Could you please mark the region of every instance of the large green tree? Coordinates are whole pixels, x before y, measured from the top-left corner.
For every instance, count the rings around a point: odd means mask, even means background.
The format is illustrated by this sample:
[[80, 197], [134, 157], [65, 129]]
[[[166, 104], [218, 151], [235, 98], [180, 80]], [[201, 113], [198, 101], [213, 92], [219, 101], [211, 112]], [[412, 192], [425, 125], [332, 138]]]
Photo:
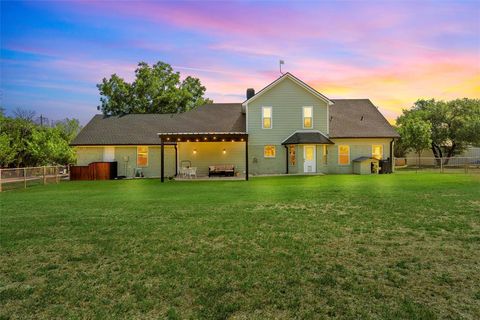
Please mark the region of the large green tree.
[[421, 157], [421, 152], [430, 146], [431, 142], [431, 124], [425, 121], [418, 117], [412, 117], [407, 120], [403, 122], [402, 126], [398, 127], [399, 134], [401, 135], [402, 145], [406, 148], [413, 150], [416, 152], [419, 158]]
[[397, 118], [397, 124], [400, 128], [413, 118], [420, 119], [431, 124], [431, 143], [430, 147], [438, 162], [445, 158], [445, 163], [448, 163], [449, 158], [464, 151], [469, 145], [476, 145], [480, 143], [480, 99], [471, 99], [465, 98], [448, 101], [438, 101], [433, 99], [427, 100], [418, 100], [411, 109], [403, 111], [403, 114]]
[[97, 85], [101, 95], [100, 99], [101, 105], [97, 108], [107, 115], [120, 115], [134, 113], [176, 113], [188, 111], [206, 103], [213, 102], [204, 96], [206, 89], [201, 83], [199, 79], [188, 76], [182, 81], [179, 72], [175, 72], [169, 64], [162, 62], [158, 62], [151, 66], [144, 62], [140, 62], [135, 72], [135, 80], [130, 84], [114, 73], [109, 79], [104, 78], [101, 83]]
[[[74, 149], [69, 146], [69, 144], [79, 131], [81, 127], [77, 119], [66, 119], [62, 121], [58, 121], [52, 126], [43, 126], [35, 122], [32, 117], [23, 117], [15, 113], [15, 117], [7, 117], [0, 111], [0, 167], [23, 167], [44, 165], [65, 164], [73, 163], [75, 159]], [[23, 112], [20, 114], [27, 114]]]

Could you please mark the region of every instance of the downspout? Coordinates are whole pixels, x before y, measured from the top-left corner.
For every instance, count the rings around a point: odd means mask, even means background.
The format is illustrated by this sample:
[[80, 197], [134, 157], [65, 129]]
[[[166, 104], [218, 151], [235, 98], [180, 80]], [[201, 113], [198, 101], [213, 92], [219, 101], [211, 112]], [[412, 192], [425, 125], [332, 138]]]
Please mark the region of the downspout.
[[390, 143], [390, 172], [393, 173], [394, 171], [394, 161], [395, 163], [394, 154], [394, 149], [393, 151], [394, 145], [394, 141], [395, 139], [393, 138]]
[[289, 174], [289, 163], [288, 159], [289, 161], [288, 156], [289, 158], [288, 150], [288, 146], [286, 145], [284, 145], [286, 152], [286, 174]]

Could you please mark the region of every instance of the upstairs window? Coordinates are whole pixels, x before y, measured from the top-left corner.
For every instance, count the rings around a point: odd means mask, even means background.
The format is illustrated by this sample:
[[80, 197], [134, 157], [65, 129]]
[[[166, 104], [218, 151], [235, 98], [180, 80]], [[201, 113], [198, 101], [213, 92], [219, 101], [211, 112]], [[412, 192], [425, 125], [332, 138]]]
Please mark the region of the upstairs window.
[[313, 126], [313, 108], [311, 107], [303, 107], [303, 128], [312, 128]]
[[374, 158], [380, 160], [383, 158], [383, 146], [381, 145], [372, 145], [372, 158]]
[[338, 148], [338, 161], [339, 165], [349, 165], [350, 163], [350, 150], [349, 145], [339, 145]]
[[271, 129], [272, 127], [272, 107], [263, 107], [262, 110], [262, 128], [265, 129]]
[[267, 158], [275, 158], [275, 155], [276, 151], [275, 146], [271, 145], [266, 145], [268, 146], [264, 146], [264, 157]]
[[148, 165], [148, 147], [146, 146], [138, 146], [137, 149], [137, 166], [140, 167], [147, 167]]

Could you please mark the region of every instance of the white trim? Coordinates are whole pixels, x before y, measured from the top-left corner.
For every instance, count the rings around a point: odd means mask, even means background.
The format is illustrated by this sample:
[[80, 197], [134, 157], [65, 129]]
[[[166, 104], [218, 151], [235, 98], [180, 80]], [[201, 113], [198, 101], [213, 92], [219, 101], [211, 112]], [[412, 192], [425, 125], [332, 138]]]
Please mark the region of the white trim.
[[384, 151], [383, 144], [372, 144], [371, 155], [372, 153], [372, 158], [374, 158], [374, 147], [379, 146], [381, 147], [381, 156], [380, 154], [381, 158], [379, 159], [376, 158], [374, 159], [381, 160], [384, 158], [383, 153]]
[[[138, 145], [136, 149], [136, 161], [135, 163], [137, 168], [145, 168], [149, 167], [149, 152], [150, 154], [149, 146]], [[141, 147], [146, 147], [147, 149], [146, 156], [147, 160], [147, 164], [144, 166], [140, 166], [138, 163], [138, 153], [139, 155], [138, 149]]]
[[246, 130], [245, 130], [248, 135], [248, 125], [249, 121], [248, 116], [248, 104], [245, 104], [245, 111], [246, 117], [246, 121], [245, 126], [246, 124]]
[[269, 85], [259, 91], [259, 92], [249, 99], [243, 102], [242, 105], [245, 105], [256, 100], [258, 98], [284, 80], [288, 78], [321, 100], [328, 103], [329, 104], [333, 104], [333, 102], [323, 95], [297, 78], [291, 74], [287, 72]]
[[[339, 144], [337, 147], [337, 164], [340, 166], [346, 166], [351, 165], [351, 154], [350, 145], [346, 144]], [[340, 161], [340, 147], [342, 146], [347, 146], [348, 148], [348, 163], [346, 164], [341, 164]]]
[[327, 103], [327, 124], [326, 122], [327, 133], [329, 136], [329, 125], [330, 121], [329, 110], [330, 104]]
[[[265, 158], [269, 159], [276, 158], [276, 145], [268, 144], [269, 145], [264, 145], [263, 156]], [[265, 148], [268, 147], [273, 147], [274, 149], [274, 155], [272, 156], [265, 156]]]
[[[272, 129], [273, 127], [273, 110], [272, 106], [262, 106], [262, 129]], [[270, 109], [270, 127], [266, 128], [265, 126], [264, 128], [264, 110], [266, 109]]]
[[[317, 145], [303, 145], [303, 161], [304, 159], [303, 172], [306, 173], [313, 173], [317, 172], [317, 162]], [[307, 171], [305, 167], [306, 167], [307, 163], [306, 156], [306, 149], [308, 148], [312, 148], [313, 152], [313, 160], [308, 161], [311, 163], [312, 170], [311, 172]]]
[[[313, 129], [314, 127], [314, 110], [313, 106], [303, 106], [302, 109], [302, 125], [303, 129]], [[305, 110], [306, 108], [310, 108], [311, 110], [311, 127], [305, 127]]]

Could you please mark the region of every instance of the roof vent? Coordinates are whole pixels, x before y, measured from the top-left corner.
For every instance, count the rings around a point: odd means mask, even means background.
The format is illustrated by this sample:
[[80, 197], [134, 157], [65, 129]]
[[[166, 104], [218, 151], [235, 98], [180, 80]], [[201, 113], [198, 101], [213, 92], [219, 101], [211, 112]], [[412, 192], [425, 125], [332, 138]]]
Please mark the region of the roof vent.
[[247, 100], [251, 98], [255, 95], [255, 90], [252, 88], [248, 88], [246, 91], [246, 98]]

